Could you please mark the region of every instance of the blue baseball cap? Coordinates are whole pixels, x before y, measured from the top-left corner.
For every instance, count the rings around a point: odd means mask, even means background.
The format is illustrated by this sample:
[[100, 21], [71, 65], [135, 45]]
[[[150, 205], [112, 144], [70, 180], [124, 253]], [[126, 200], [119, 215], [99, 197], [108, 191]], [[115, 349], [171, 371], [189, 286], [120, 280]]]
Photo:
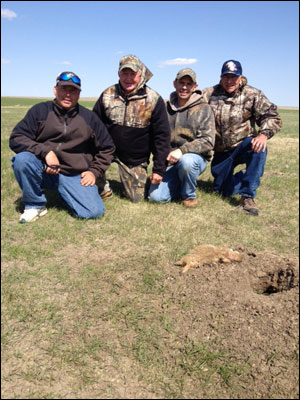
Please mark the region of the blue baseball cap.
[[239, 61], [233, 60], [229, 60], [225, 62], [222, 67], [221, 76], [225, 75], [226, 74], [233, 74], [237, 76], [241, 76], [242, 74], [242, 67]]

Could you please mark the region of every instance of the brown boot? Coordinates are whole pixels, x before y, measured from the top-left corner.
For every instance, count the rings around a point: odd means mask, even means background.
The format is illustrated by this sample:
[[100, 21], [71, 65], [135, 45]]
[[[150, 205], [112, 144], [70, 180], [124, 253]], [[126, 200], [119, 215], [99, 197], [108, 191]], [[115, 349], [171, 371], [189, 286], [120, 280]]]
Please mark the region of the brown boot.
[[249, 214], [254, 215], [258, 215], [259, 213], [259, 211], [255, 203], [253, 198], [249, 198], [243, 197], [242, 196], [241, 201], [243, 207], [243, 211], [244, 211]]
[[183, 204], [186, 208], [187, 207], [193, 208], [197, 206], [198, 202], [196, 198], [189, 198], [184, 200], [183, 199]]

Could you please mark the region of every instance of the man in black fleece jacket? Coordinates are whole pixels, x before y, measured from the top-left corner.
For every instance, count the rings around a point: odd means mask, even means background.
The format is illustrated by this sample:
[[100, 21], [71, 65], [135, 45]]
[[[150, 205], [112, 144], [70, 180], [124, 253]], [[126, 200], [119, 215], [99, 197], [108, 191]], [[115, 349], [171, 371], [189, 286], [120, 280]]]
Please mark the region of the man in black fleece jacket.
[[[116, 149], [114, 161], [118, 163], [120, 178], [126, 197], [133, 202], [138, 202], [146, 197], [145, 189], [147, 178], [147, 169], [152, 152], [153, 158], [153, 167], [150, 179], [152, 184], [159, 184], [166, 169], [166, 158], [170, 148], [170, 130], [164, 101], [158, 93], [146, 85], [152, 74], [144, 64], [135, 55], [129, 55], [121, 58], [119, 65], [119, 83], [107, 88], [101, 95], [95, 105], [93, 110], [105, 124], [114, 142]], [[108, 188], [106, 193], [111, 192]]]
[[54, 89], [55, 99], [52, 101], [40, 103], [32, 107], [23, 119], [13, 129], [10, 139], [10, 147], [16, 154], [12, 159], [12, 166], [16, 178], [23, 192], [22, 199], [25, 209], [19, 220], [20, 223], [31, 222], [47, 213], [45, 196], [42, 189], [56, 189], [63, 201], [71, 211], [74, 216], [81, 218], [97, 218], [103, 215], [105, 211], [103, 202], [98, 193], [96, 179], [103, 175], [111, 163], [115, 147], [104, 125], [94, 113], [78, 104], [81, 88], [81, 82], [78, 76], [71, 72], [63, 72], [57, 77]]

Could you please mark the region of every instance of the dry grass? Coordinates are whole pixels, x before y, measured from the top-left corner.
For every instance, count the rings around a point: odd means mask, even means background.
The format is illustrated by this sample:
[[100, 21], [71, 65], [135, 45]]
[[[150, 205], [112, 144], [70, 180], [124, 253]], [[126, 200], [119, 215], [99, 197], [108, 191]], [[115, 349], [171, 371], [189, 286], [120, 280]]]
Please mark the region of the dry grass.
[[[197, 192], [200, 201], [197, 209], [187, 210], [177, 203], [162, 205], [147, 203], [133, 204], [119, 196], [120, 185], [116, 165], [112, 165], [107, 174], [114, 190], [114, 197], [106, 201], [106, 214], [101, 220], [85, 221], [73, 219], [66, 210], [57, 207], [56, 196], [49, 192], [49, 213], [34, 224], [18, 225], [21, 192], [14, 179], [9, 160], [13, 153], [8, 149], [8, 139], [11, 129], [26, 112], [20, 107], [2, 109], [2, 264], [2, 398], [227, 398], [251, 397], [251, 369], [247, 360], [223, 347], [221, 339], [205, 343], [185, 335], [177, 325], [176, 316], [188, 310], [184, 320], [191, 326], [196, 323], [193, 311], [194, 303], [185, 296], [184, 281], [174, 279], [174, 262], [196, 245], [207, 243], [231, 247], [244, 246], [255, 252], [264, 251], [288, 257], [298, 258], [298, 158], [299, 146], [297, 112], [288, 110], [283, 111], [284, 127], [281, 133], [270, 141], [267, 165], [258, 196], [261, 213], [258, 218], [246, 216], [236, 208], [237, 199], [225, 200], [211, 192], [212, 180], [209, 169], [201, 178]], [[275, 398], [279, 391], [273, 391], [270, 398]]]

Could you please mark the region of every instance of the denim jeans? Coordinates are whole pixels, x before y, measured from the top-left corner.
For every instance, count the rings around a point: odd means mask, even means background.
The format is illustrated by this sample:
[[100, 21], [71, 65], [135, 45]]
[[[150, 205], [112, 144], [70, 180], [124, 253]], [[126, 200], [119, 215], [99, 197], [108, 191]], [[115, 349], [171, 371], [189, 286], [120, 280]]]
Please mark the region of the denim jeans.
[[197, 198], [195, 193], [198, 176], [203, 173], [207, 165], [207, 161], [200, 155], [192, 153], [186, 153], [181, 157], [177, 163], [168, 167], [160, 184], [151, 184], [149, 191], [148, 199], [155, 202], [166, 203], [174, 199], [180, 198], [184, 200], [190, 198]]
[[87, 219], [92, 218], [97, 218], [103, 215], [105, 211], [104, 203], [98, 193], [98, 189], [96, 185], [90, 186], [82, 186], [80, 183], [81, 179], [80, 175], [71, 176], [67, 176], [60, 173], [56, 175], [50, 175], [43, 171], [44, 167], [44, 163], [33, 154], [29, 152], [21, 152], [12, 157], [12, 166], [17, 181], [22, 191], [22, 201], [26, 209], [29, 208], [43, 208], [46, 204], [46, 198], [42, 189], [52, 189], [57, 190], [64, 203], [71, 211], [75, 217]]
[[[213, 189], [214, 191], [219, 193], [226, 197], [238, 194], [244, 197], [252, 198], [256, 197], [256, 190], [259, 186], [261, 178], [264, 172], [264, 167], [266, 162], [267, 150], [256, 153], [252, 150], [251, 145], [252, 137], [244, 139], [240, 145], [232, 151], [221, 153], [215, 152], [211, 165], [211, 172], [214, 178]], [[233, 174], [235, 167], [240, 164], [246, 164], [246, 170]]]

